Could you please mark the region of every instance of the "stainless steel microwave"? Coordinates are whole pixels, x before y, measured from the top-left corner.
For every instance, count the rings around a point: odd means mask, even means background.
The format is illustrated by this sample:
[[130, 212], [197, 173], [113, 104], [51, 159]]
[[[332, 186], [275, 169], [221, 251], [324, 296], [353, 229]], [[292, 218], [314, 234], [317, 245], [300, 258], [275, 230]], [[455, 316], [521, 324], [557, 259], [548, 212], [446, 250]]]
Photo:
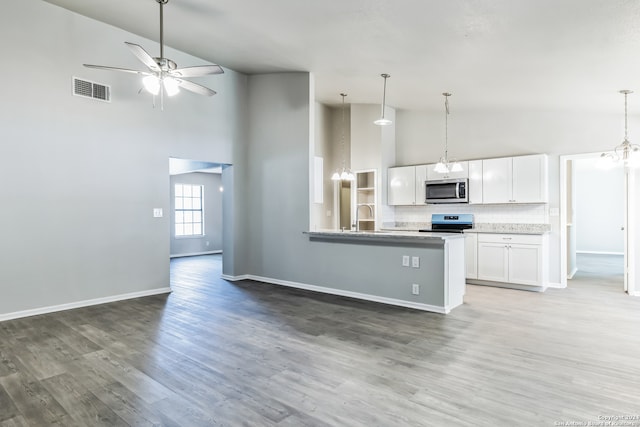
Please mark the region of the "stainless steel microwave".
[[464, 178], [465, 179], [452, 179], [442, 180], [426, 181], [425, 186], [426, 192], [425, 203], [430, 204], [463, 203], [468, 203], [468, 179]]

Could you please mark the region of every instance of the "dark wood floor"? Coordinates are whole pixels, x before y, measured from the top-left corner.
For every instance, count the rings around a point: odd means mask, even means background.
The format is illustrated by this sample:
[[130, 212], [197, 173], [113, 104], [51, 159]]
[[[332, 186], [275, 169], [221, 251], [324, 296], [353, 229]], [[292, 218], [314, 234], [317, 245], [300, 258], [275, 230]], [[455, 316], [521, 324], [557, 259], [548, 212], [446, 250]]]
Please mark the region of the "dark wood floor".
[[138, 299], [0, 323], [0, 426], [97, 425], [234, 426], [551, 426], [560, 421], [598, 421], [601, 416], [640, 415], [640, 300], [629, 297], [602, 279], [577, 276], [568, 289], [536, 293], [469, 285], [464, 305], [445, 316], [250, 282], [229, 283], [219, 279], [221, 259], [216, 255], [172, 260], [172, 294]]

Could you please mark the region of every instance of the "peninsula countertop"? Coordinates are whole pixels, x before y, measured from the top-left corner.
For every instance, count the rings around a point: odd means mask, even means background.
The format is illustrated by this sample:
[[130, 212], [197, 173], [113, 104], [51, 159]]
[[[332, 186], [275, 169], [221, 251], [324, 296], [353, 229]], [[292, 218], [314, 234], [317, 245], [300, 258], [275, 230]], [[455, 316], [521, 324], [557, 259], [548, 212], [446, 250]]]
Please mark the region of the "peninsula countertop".
[[329, 229], [325, 230], [307, 231], [302, 232], [312, 238], [317, 238], [337, 240], [353, 240], [372, 241], [441, 241], [464, 238], [464, 235], [460, 233], [448, 233], [424, 232], [401, 230], [391, 230], [369, 231], [334, 230]]

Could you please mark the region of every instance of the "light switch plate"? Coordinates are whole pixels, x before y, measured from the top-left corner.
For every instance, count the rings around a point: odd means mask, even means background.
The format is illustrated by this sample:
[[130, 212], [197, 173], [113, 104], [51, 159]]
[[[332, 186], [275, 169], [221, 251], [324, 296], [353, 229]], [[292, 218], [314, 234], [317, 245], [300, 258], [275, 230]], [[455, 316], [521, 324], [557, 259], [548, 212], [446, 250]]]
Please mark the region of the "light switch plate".
[[412, 267], [415, 268], [419, 268], [420, 266], [420, 258], [417, 256], [413, 256], [412, 259]]
[[410, 257], [408, 255], [404, 255], [403, 257], [402, 255], [402, 266], [405, 267], [409, 267], [410, 265]]
[[153, 217], [155, 218], [159, 218], [163, 217], [163, 209], [161, 208], [154, 208], [153, 211]]

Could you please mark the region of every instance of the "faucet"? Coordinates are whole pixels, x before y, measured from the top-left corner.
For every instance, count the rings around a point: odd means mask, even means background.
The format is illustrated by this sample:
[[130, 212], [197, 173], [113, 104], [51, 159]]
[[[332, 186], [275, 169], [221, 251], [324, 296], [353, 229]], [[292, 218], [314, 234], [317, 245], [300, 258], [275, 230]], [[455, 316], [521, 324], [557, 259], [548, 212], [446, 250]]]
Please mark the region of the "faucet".
[[374, 216], [372, 205], [364, 203], [362, 204], [357, 204], [356, 207], [356, 218], [355, 225], [356, 223], [355, 230], [356, 232], [360, 231], [359, 228], [359, 219], [358, 221], [359, 215], [359, 208], [364, 206], [368, 207], [370, 212], [371, 218], [375, 217]]

